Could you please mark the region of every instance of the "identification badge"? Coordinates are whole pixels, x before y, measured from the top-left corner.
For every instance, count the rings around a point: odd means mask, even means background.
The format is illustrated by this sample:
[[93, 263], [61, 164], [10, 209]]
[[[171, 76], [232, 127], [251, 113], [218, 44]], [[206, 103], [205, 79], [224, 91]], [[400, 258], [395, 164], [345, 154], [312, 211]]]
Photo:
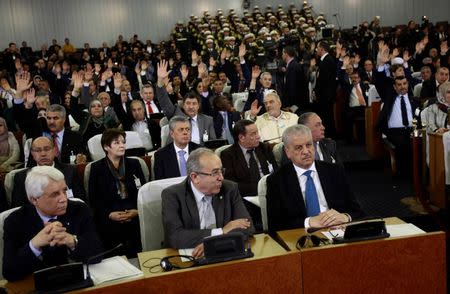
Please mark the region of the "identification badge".
[[138, 189], [142, 186], [140, 180], [140, 179], [135, 176], [134, 177], [135, 179], [134, 180], [136, 188]]
[[74, 197], [72, 189], [68, 189], [66, 192], [67, 198], [73, 198]]

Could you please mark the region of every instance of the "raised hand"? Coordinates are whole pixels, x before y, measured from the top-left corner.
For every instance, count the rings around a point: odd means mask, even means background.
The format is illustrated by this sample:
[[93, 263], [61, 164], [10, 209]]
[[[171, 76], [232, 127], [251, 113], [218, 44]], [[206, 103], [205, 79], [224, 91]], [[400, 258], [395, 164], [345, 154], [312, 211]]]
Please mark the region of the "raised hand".
[[261, 70], [259, 66], [257, 65], [256, 65], [252, 67], [252, 79], [256, 79], [260, 76], [261, 72]]
[[415, 50], [417, 54], [418, 54], [422, 53], [425, 48], [425, 43], [422, 41], [418, 42], [417, 42], [415, 46]]
[[161, 60], [157, 65], [157, 76], [158, 80], [157, 83], [159, 87], [162, 87], [165, 83], [165, 81], [168, 77], [169, 73], [167, 70], [168, 62], [165, 60]]
[[182, 64], [180, 71], [181, 73], [183, 83], [187, 79], [189, 72], [189, 70], [187, 66], [188, 65]]
[[244, 58], [244, 57], [246, 53], [246, 49], [245, 44], [242, 43], [239, 47], [239, 51], [238, 54], [239, 58]]
[[174, 59], [173, 58], [169, 58], [169, 68], [172, 69], [174, 65]]
[[221, 52], [220, 59], [222, 63], [225, 61], [227, 54], [227, 48], [224, 48]]
[[107, 71], [104, 71], [101, 77], [101, 80], [104, 81], [108, 80], [109, 79], [113, 76], [113, 72], [109, 69], [105, 70]]
[[350, 66], [350, 58], [349, 56], [345, 56], [343, 59], [343, 67], [346, 68], [349, 64]]
[[33, 82], [30, 78], [31, 78], [30, 73], [26, 72], [24, 72], [20, 74], [17, 74], [15, 79], [16, 81], [16, 97], [21, 97], [23, 92], [23, 91], [28, 90], [31, 86]]
[[74, 90], [78, 90], [82, 88], [83, 84], [83, 74], [75, 71], [72, 74], [72, 80], [74, 84]]
[[24, 91], [24, 101], [25, 105], [28, 109], [31, 108], [37, 99], [37, 98], [35, 95], [35, 90], [34, 88], [30, 88], [29, 90]]
[[448, 42], [449, 41], [442, 41], [440, 45], [440, 49], [441, 55], [446, 55], [449, 49]]
[[209, 60], [209, 66], [211, 67], [215, 67], [217, 65], [217, 61], [211, 56]]
[[256, 99], [252, 102], [251, 106], [250, 113], [251, 118], [256, 118], [260, 111], [262, 107], [263, 106], [259, 106], [258, 108], [258, 100]]
[[404, 62], [408, 62], [410, 60], [411, 56], [410, 57], [409, 52], [408, 50], [404, 50], [403, 54], [403, 58]]
[[122, 80], [122, 75], [118, 72], [119, 73], [115, 73], [113, 77], [114, 84], [114, 88], [116, 89], [120, 89], [122, 85], [123, 79]]
[[22, 65], [21, 61], [18, 57], [15, 61], [15, 67], [17, 72], [21, 72], [23, 68]]
[[198, 76], [201, 78], [205, 77], [207, 74], [207, 69], [206, 64], [202, 63], [201, 62], [198, 66]]

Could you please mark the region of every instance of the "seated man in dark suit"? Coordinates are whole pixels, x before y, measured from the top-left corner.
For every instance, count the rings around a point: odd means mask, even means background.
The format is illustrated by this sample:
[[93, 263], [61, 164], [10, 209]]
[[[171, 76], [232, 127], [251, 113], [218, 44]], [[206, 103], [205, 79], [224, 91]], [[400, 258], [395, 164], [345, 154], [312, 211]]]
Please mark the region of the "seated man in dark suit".
[[158, 123], [153, 119], [146, 117], [145, 113], [145, 109], [143, 100], [136, 99], [130, 102], [130, 108], [132, 116], [132, 124], [129, 130], [137, 132], [142, 141], [146, 151], [157, 150], [161, 145], [161, 129]]
[[[85, 200], [85, 192], [81, 181], [74, 166], [61, 163], [55, 158], [54, 147], [52, 141], [46, 137], [38, 137], [32, 142], [31, 153], [38, 166], [53, 166], [64, 174], [64, 177], [68, 187], [67, 194], [68, 198], [75, 197]], [[14, 184], [12, 193], [11, 206], [12, 207], [22, 206], [29, 203], [25, 191], [25, 180], [28, 173], [30, 172], [31, 168], [23, 170], [14, 175]]]
[[293, 163], [284, 165], [267, 179], [267, 208], [269, 231], [274, 232], [282, 230], [305, 227], [322, 227], [341, 224], [361, 216], [362, 212], [354, 198], [345, 177], [343, 166], [328, 163], [321, 161], [315, 161], [315, 151], [310, 129], [302, 124], [288, 127], [283, 134], [283, 141], [287, 155]]
[[188, 177], [183, 182], [172, 186], [162, 191], [162, 215], [166, 241], [165, 246], [176, 248], [195, 248], [192, 254], [195, 258], [203, 256], [203, 241], [204, 237], [226, 234], [233, 231], [239, 231], [250, 236], [254, 231], [250, 217], [243, 203], [236, 183], [224, 179], [224, 170], [220, 159], [212, 150], [200, 148], [190, 154], [187, 164]]
[[199, 145], [190, 141], [191, 139], [191, 125], [188, 118], [181, 116], [174, 116], [169, 122], [170, 135], [173, 140], [173, 142], [158, 150], [155, 154], [154, 171], [156, 180], [175, 177], [185, 176], [187, 175], [186, 164], [190, 153], [199, 147]]
[[303, 114], [299, 118], [298, 123], [301, 124], [306, 125], [311, 131], [315, 149], [315, 160], [324, 161], [329, 163], [333, 163], [340, 162], [337, 151], [336, 143], [333, 139], [329, 138], [325, 138], [325, 128], [320, 117], [316, 113], [312, 112], [308, 112]]
[[67, 188], [63, 174], [55, 168], [47, 166], [39, 166], [32, 169], [27, 176], [25, 183], [26, 192], [31, 205], [25, 205], [6, 218], [4, 225], [4, 241], [3, 274], [7, 280], [12, 281], [24, 278], [37, 270], [57, 265], [68, 263], [69, 260], [84, 261], [102, 251], [101, 243], [96, 233], [95, 226], [89, 209], [84, 203], [76, 201], [68, 201], [66, 192]]
[[277, 167], [273, 154], [268, 144], [260, 142], [260, 138], [258, 130], [255, 123], [249, 120], [240, 120], [235, 125], [233, 129], [233, 134], [235, 141], [233, 145], [221, 152], [221, 158], [224, 167], [227, 171], [225, 178], [238, 184], [240, 194], [243, 196], [256, 196], [258, 182], [261, 177], [270, 173]]

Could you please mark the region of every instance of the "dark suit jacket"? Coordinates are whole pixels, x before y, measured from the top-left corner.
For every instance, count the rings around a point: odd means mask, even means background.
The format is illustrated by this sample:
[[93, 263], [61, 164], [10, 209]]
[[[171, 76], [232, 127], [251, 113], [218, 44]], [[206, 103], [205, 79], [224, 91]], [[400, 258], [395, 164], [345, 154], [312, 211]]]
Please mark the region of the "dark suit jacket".
[[[215, 110], [213, 110], [212, 114], [215, 132], [217, 138], [221, 138], [223, 135], [223, 117], [219, 111]], [[235, 111], [231, 112], [227, 112], [228, 130], [229, 128], [230, 132], [231, 134], [233, 129], [233, 124], [241, 119], [241, 116], [239, 112]]]
[[[396, 93], [395, 95], [391, 95], [385, 100], [384, 101], [383, 107], [380, 112], [377, 122], [376, 127], [382, 131], [382, 132], [387, 130], [388, 128], [388, 124], [393, 108], [395, 100], [396, 99], [398, 95]], [[420, 107], [420, 102], [414, 97], [411, 96], [413, 95], [408, 95], [411, 106], [412, 112], [412, 116], [415, 117], [415, 110]], [[419, 124], [420, 122], [420, 117], [418, 117], [419, 119]]]
[[[70, 164], [70, 158], [72, 151], [74, 155], [81, 154], [86, 154], [86, 148], [83, 144], [83, 140], [81, 135], [70, 130], [65, 127], [62, 144], [61, 145], [60, 156], [59, 160], [61, 163]], [[28, 166], [35, 166], [36, 163], [31, 155], [31, 150], [28, 163]], [[42, 136], [43, 134], [41, 133], [37, 136]]]
[[[53, 259], [51, 255], [46, 257], [42, 260], [36, 257], [29, 247], [29, 242], [39, 231], [43, 229], [44, 225], [34, 206], [27, 205], [14, 212], [5, 220], [4, 229], [4, 242], [3, 273], [4, 277], [11, 281], [21, 279], [37, 270], [52, 266], [61, 261]], [[61, 247], [53, 249], [66, 256], [66, 264], [67, 262], [67, 257], [77, 261], [85, 261], [90, 257], [102, 252], [102, 245], [96, 233], [95, 227], [88, 207], [83, 202], [68, 201], [67, 209], [65, 214], [57, 218], [66, 228], [68, 233], [76, 235], [78, 239], [78, 243], [74, 251], [69, 253], [66, 247]]]
[[301, 65], [294, 59], [288, 65], [286, 69], [285, 77], [285, 81], [282, 99], [283, 107], [289, 107], [293, 105], [297, 105], [301, 109], [307, 109], [309, 106], [309, 98], [308, 81]]
[[[273, 232], [277, 231], [304, 227], [304, 221], [307, 216], [305, 204], [295, 169], [293, 164], [288, 164], [283, 166], [276, 172], [267, 178], [267, 210], [269, 231]], [[362, 212], [352, 193], [346, 180], [343, 166], [319, 161], [316, 161], [315, 164], [327, 203], [330, 209], [334, 209], [342, 213], [348, 213], [354, 219], [362, 216]]]
[[[174, 116], [177, 115], [188, 117], [177, 104], [176, 107], [170, 100], [166, 91], [164, 88], [156, 87], [156, 95], [158, 98], [161, 108], [169, 120]], [[216, 136], [212, 117], [210, 116], [199, 113], [197, 116], [197, 121], [200, 137], [200, 142], [203, 143], [203, 135], [206, 129], [209, 136], [209, 140], [216, 139]], [[172, 142], [172, 138], [169, 136], [168, 143]]]
[[125, 183], [128, 193], [128, 198], [122, 200], [118, 195], [118, 189], [116, 185], [116, 181], [109, 169], [105, 158], [95, 162], [91, 166], [89, 181], [89, 202], [94, 214], [94, 218], [99, 234], [103, 237], [108, 234], [111, 228], [111, 223], [114, 223], [109, 218], [109, 214], [114, 211], [122, 211], [128, 209], [137, 209], [137, 199], [138, 189], [135, 184], [135, 177], [139, 179], [142, 186], [146, 183], [139, 161], [132, 158], [125, 158]]
[[[322, 153], [324, 162], [341, 164], [341, 161], [338, 154], [337, 149], [336, 141], [330, 138], [325, 138], [320, 141], [319, 142], [320, 149]], [[283, 147], [282, 164], [283, 165], [289, 163], [290, 163], [290, 161], [287, 157], [287, 156], [285, 151]], [[336, 162], [333, 162], [333, 158], [334, 160]], [[316, 158], [316, 160], [320, 160], [318, 159]]]
[[318, 70], [319, 70], [314, 91], [315, 91], [316, 97], [319, 104], [326, 104], [333, 103], [336, 95], [336, 63], [334, 58], [328, 53], [323, 60], [318, 62]]
[[[203, 239], [211, 235], [211, 229], [200, 229], [200, 223], [199, 214], [195, 198], [191, 188], [190, 181], [187, 179], [180, 183], [167, 188], [162, 191], [162, 213], [165, 236], [165, 246], [173, 248], [193, 248], [204, 241]], [[245, 218], [250, 219], [249, 214], [244, 205], [241, 197], [239, 193], [237, 184], [228, 180], [224, 180], [219, 194], [213, 196], [212, 205], [215, 212], [216, 222], [217, 228], [222, 228], [229, 222], [236, 219]], [[253, 224], [249, 229], [240, 231], [247, 235], [253, 234], [254, 230]]]
[[[178, 162], [178, 156], [175, 151], [174, 143], [173, 142], [160, 149], [155, 153], [154, 170], [155, 176], [155, 180], [176, 177], [180, 177], [180, 174]], [[200, 147], [199, 145], [193, 142], [189, 142], [189, 153], [196, 149]]]
[[[63, 164], [55, 161], [55, 167], [63, 173], [67, 185], [69, 189], [71, 189], [74, 197], [82, 199], [85, 201], [86, 199], [85, 191], [83, 186], [82, 181], [79, 177], [76, 169], [73, 165]], [[12, 193], [11, 208], [25, 205], [30, 204], [25, 190], [25, 180], [27, 175], [31, 168], [21, 171], [14, 175], [14, 184]]]
[[[240, 194], [243, 196], [257, 196], [257, 188], [258, 182], [251, 181], [250, 171], [246, 160], [241, 148], [238, 143], [236, 143], [221, 152], [221, 158], [224, 168], [226, 168], [225, 178], [235, 182], [238, 184]], [[269, 174], [269, 164], [272, 164], [273, 170], [277, 169], [277, 165], [272, 152], [268, 144], [260, 143], [258, 147], [255, 150], [256, 156], [264, 175]]]

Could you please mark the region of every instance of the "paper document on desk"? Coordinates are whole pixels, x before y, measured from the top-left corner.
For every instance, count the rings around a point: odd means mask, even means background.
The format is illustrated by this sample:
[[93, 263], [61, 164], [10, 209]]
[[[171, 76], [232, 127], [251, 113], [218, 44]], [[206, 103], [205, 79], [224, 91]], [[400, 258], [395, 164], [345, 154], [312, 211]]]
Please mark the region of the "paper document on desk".
[[[192, 252], [194, 251], [194, 248], [187, 248], [183, 249], [179, 249], [179, 251], [178, 249], [179, 255], [183, 255], [192, 256]], [[187, 262], [191, 261], [191, 260], [187, 258], [181, 257], [181, 261], [183, 262]]]
[[[416, 226], [410, 223], [406, 223], [404, 224], [386, 225], [386, 229], [387, 231], [390, 235], [390, 237], [401, 237], [425, 233], [427, 233]], [[342, 238], [344, 235], [345, 230], [339, 229], [335, 229], [337, 230], [333, 230], [322, 232], [322, 233], [327, 239], [331, 240], [334, 238]]]
[[138, 269], [134, 266], [130, 264], [127, 260], [120, 256], [117, 256], [105, 259], [101, 263], [89, 265], [89, 270], [93, 281], [95, 285], [97, 285], [106, 282], [124, 278], [137, 277], [143, 275], [143, 272]]

